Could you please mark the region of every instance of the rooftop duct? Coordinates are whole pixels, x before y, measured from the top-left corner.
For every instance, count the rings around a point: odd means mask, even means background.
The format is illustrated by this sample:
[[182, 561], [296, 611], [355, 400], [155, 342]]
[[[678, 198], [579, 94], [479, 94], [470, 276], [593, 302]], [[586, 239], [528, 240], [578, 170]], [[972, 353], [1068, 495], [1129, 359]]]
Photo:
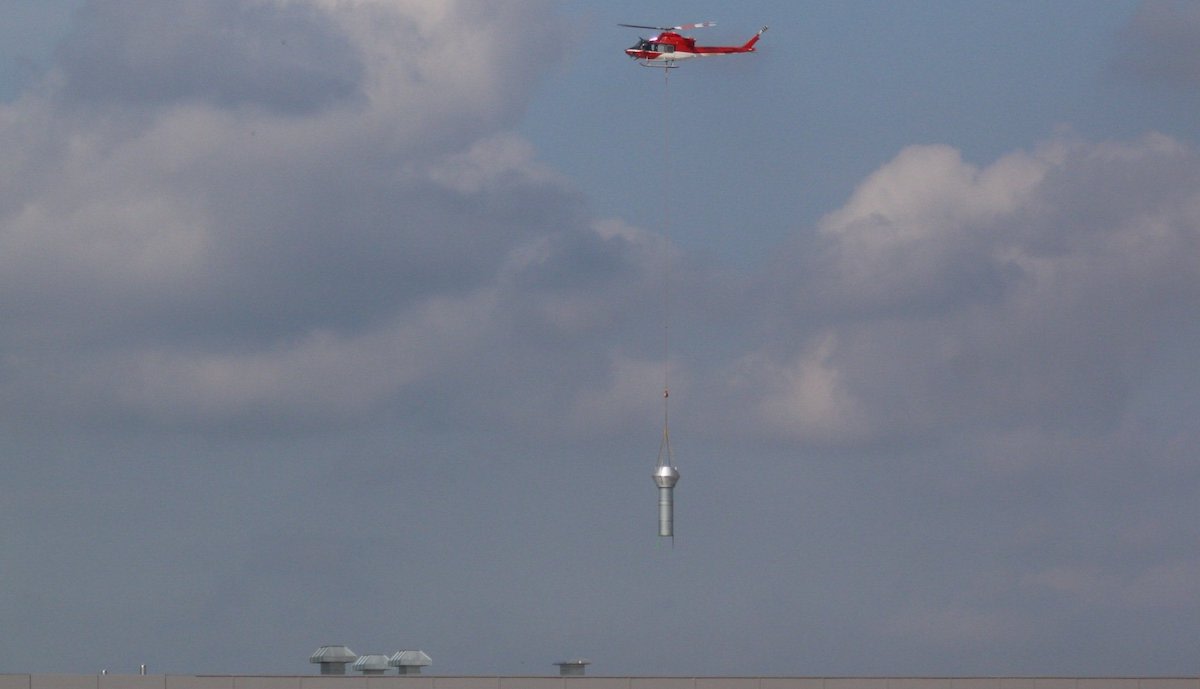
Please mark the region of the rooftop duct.
[[390, 666], [397, 667], [400, 675], [415, 675], [421, 673], [421, 668], [431, 664], [431, 658], [425, 652], [418, 650], [403, 650], [397, 652], [389, 659], [388, 663]]
[[320, 664], [320, 675], [346, 675], [345, 668], [347, 663], [355, 662], [358, 657], [354, 652], [344, 645], [325, 645], [317, 649], [310, 657], [310, 662]]
[[585, 667], [591, 662], [584, 659], [575, 659], [554, 663], [559, 667], [561, 676], [583, 676], [585, 673]]
[[365, 675], [383, 675], [389, 667], [389, 657], [382, 654], [368, 654], [360, 657], [354, 662], [353, 666], [354, 670], [360, 672]]

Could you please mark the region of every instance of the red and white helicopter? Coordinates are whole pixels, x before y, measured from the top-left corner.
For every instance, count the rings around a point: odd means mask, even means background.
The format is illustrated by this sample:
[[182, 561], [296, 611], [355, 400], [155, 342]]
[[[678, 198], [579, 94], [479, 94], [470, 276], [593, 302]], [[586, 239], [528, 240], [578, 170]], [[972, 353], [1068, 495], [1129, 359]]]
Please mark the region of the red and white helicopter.
[[691, 58], [754, 52], [754, 46], [768, 27], [764, 26], [742, 46], [697, 46], [694, 38], [684, 36], [676, 32], [715, 26], [715, 22], [709, 21], [670, 27], [661, 27], [625, 24], [618, 24], [625, 27], [658, 30], [660, 33], [649, 39], [641, 38], [630, 48], [625, 50], [626, 54], [643, 66], [673, 68], [676, 61]]

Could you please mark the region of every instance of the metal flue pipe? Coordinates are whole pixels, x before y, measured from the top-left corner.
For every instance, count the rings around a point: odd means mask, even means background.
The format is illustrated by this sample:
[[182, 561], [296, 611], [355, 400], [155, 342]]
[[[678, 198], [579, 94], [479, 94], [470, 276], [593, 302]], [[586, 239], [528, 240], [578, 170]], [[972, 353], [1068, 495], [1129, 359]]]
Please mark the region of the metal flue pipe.
[[679, 472], [675, 467], [664, 465], [659, 465], [654, 474], [654, 479], [659, 491], [659, 536], [668, 537], [673, 537], [673, 490], [679, 478]]

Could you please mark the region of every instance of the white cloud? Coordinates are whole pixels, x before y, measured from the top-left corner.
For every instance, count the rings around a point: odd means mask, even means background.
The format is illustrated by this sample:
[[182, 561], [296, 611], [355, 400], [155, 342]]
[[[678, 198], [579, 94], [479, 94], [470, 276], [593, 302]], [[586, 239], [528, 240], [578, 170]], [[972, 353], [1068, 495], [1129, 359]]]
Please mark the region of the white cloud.
[[526, 140], [507, 132], [474, 142], [469, 150], [451, 154], [431, 164], [429, 174], [432, 180], [462, 194], [475, 194], [498, 185], [503, 185], [507, 178], [515, 178], [527, 183], [565, 186], [565, 179], [547, 166], [538, 162], [532, 147]]
[[[860, 662], [847, 637], [915, 665], [953, 645], [964, 666], [1002, 652], [1037, 660], [1059, 649], [1030, 651], [1094, 604], [1108, 621], [1195, 615], [1197, 564], [1183, 553], [1195, 542], [1197, 305], [1200, 301], [1200, 161], [1192, 145], [1159, 135], [1099, 144], [1067, 137], [979, 164], [946, 145], [908, 147], [862, 182], [844, 205], [773, 253], [771, 268], [740, 269], [687, 253], [627, 219], [590, 218], [586, 198], [513, 131], [548, 60], [528, 53], [557, 27], [556, 3], [410, 0], [110, 2], [92, 2], [45, 80], [0, 109], [0, 437], [12, 463], [3, 511], [24, 563], [7, 601], [41, 634], [14, 639], [15, 657], [51, 658], [37, 640], [100, 627], [109, 605], [66, 611], [39, 599], [60, 588], [100, 602], [142, 595], [124, 574], [129, 561], [152, 557], [151, 598], [186, 602], [74, 662], [89, 666], [133, 647], [178, 655], [184, 673], [261, 661], [255, 645], [307, 644], [303, 630], [352, 628], [387, 639], [395, 619], [372, 602], [399, 574], [429, 595], [414, 622], [468, 658], [531, 580], [562, 556], [595, 567], [598, 606], [661, 575], [652, 539], [653, 486], [637, 463], [657, 447], [665, 357], [672, 367], [671, 421], [681, 457], [680, 531], [698, 534], [671, 554], [682, 601], [717, 597], [756, 559], [766, 563], [761, 583], [740, 593], [734, 616], [793, 640], [829, 620], [812, 653]], [[246, 655], [228, 659], [230, 621], [249, 610], [264, 628], [299, 630], [271, 642], [235, 634]], [[315, 585], [362, 598], [306, 611], [286, 603]], [[669, 250], [673, 300], [670, 356], [662, 350], [665, 252]], [[494, 553], [511, 575], [498, 585], [470, 564], [474, 553]], [[612, 628], [610, 654], [656, 667]], [[171, 651], [179, 610], [201, 646]], [[714, 647], [683, 635], [679, 663], [707, 661], [684, 648]], [[787, 670], [774, 646], [748, 655]], [[700, 623], [708, 642], [739, 628]], [[794, 178], [765, 165], [773, 184]], [[485, 625], [463, 637], [463, 618]], [[182, 70], [199, 53], [215, 60]], [[466, 604], [447, 591], [475, 590]], [[88, 559], [104, 572], [68, 566]]]
[[826, 216], [818, 230], [830, 240], [827, 268], [842, 293], [853, 298], [864, 308], [918, 306], [937, 300], [957, 301], [959, 293], [993, 288], [1007, 264], [1005, 252], [1018, 228], [1010, 225], [1020, 212], [1030, 207], [1032, 193], [1062, 154], [1061, 146], [1045, 146], [1035, 154], [1012, 153], [984, 169], [963, 162], [958, 151], [946, 145], [909, 147], [862, 182], [844, 207]]
[[[1072, 430], [1114, 428], [1150, 364], [1150, 353], [1200, 294], [1197, 260], [1200, 159], [1186, 146], [1158, 134], [1120, 143], [1051, 142], [1030, 153], [1013, 153], [981, 169], [963, 162], [957, 152], [945, 146], [910, 147], [865, 180], [843, 208], [825, 217], [813, 248], [803, 244], [793, 263], [802, 268], [776, 277], [776, 290], [798, 301], [773, 315], [779, 339], [749, 356], [761, 370], [775, 370], [778, 386], [762, 386], [762, 421], [777, 426], [781, 408], [792, 408], [792, 415], [838, 420], [843, 438], [942, 437], [971, 428], [1010, 432], [1019, 428]], [[795, 391], [791, 404], [780, 407], [779, 389]]]
[[1051, 147], [1035, 156], [1024, 153], [1011, 154], [982, 170], [963, 161], [959, 151], [947, 145], [909, 146], [864, 180], [844, 206], [826, 217], [820, 228], [822, 232], [835, 235], [843, 242], [877, 243], [886, 247], [938, 237], [949, 238], [965, 223], [978, 223], [1010, 213], [1021, 204], [1044, 176], [1049, 163], [1061, 158], [1059, 147]]
[[758, 399], [758, 416], [768, 430], [806, 443], [851, 442], [861, 439], [865, 427], [861, 412], [845, 386], [838, 365], [830, 359], [837, 349], [836, 335], [831, 331], [815, 337], [815, 343], [792, 362], [777, 364], [760, 354], [747, 357], [736, 366], [736, 376], [732, 384], [743, 394]]
[[[103, 365], [133, 372], [125, 386], [109, 390], [133, 409], [173, 409], [179, 416], [278, 405], [315, 416], [326, 397], [332, 415], [385, 403], [411, 380], [408, 374], [372, 375], [420, 305], [489, 296], [495, 310], [457, 346], [477, 354], [483, 378], [522, 382], [499, 402], [506, 418], [518, 397], [533, 408], [617, 419], [640, 366], [653, 366], [664, 249], [657, 237], [617, 220], [592, 221], [565, 179], [541, 163], [529, 143], [508, 131], [540, 69], [524, 65], [522, 44], [547, 32], [545, 3], [361, 3], [288, 4], [284, 16], [268, 16], [280, 4], [220, 5], [198, 13], [182, 45], [207, 45], [234, 16], [323, 44], [353, 46], [355, 88], [300, 107], [239, 102], [244, 75], [230, 74], [230, 84], [121, 100], [121, 92], [63, 100], [63, 77], [3, 108], [0, 231], [9, 331], [9, 405], [18, 405], [32, 386], [19, 361], [43, 372], [66, 342], [95, 343], [67, 365], [103, 399]], [[1063, 139], [979, 167], [948, 146], [910, 146], [863, 181], [844, 206], [824, 217], [810, 243], [778, 255], [787, 272], [734, 276], [671, 251], [676, 277], [718, 332], [676, 344], [675, 364], [683, 377], [720, 394], [706, 394], [707, 429], [747, 421], [730, 432], [848, 445], [891, 437], [941, 438], [948, 430], [1109, 427], [1125, 406], [1156, 339], [1196, 292], [1197, 156], [1182, 143], [1154, 135], [1133, 142], [1093, 144]], [[110, 48], [114, 39], [100, 30], [129, 19], [121, 4], [94, 6], [80, 35]], [[558, 393], [536, 370], [583, 371]], [[465, 41], [478, 53], [468, 67], [448, 51]], [[100, 53], [94, 62], [137, 70], [142, 64]], [[434, 350], [413, 369], [440, 370]], [[250, 53], [262, 36], [244, 35]]]
[[[532, 1], [495, 6], [484, 2], [217, 2], [204, 4], [94, 3], [82, 10], [57, 64], [39, 88], [0, 108], [0, 283], [5, 287], [0, 309], [6, 320], [3, 398], [7, 407], [87, 417], [89, 410], [157, 420], [168, 425], [255, 418], [343, 419], [387, 401], [414, 378], [432, 374], [450, 352], [487, 351], [488, 311], [476, 309], [465, 328], [456, 324], [462, 309], [494, 300], [506, 263], [539, 238], [558, 233], [591, 233], [572, 216], [577, 197], [506, 127], [514, 122], [546, 61], [528, 62], [523, 46], [555, 27], [548, 2]], [[71, 371], [61, 384], [46, 370]]]

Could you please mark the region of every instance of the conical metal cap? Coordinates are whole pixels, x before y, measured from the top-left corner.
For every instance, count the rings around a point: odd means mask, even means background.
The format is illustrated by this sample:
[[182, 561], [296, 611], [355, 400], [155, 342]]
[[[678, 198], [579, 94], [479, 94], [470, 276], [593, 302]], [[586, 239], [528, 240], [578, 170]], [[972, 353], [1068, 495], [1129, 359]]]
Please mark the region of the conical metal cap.
[[658, 467], [653, 475], [656, 485], [661, 488], [673, 488], [679, 479], [679, 471], [674, 467], [664, 465]]

